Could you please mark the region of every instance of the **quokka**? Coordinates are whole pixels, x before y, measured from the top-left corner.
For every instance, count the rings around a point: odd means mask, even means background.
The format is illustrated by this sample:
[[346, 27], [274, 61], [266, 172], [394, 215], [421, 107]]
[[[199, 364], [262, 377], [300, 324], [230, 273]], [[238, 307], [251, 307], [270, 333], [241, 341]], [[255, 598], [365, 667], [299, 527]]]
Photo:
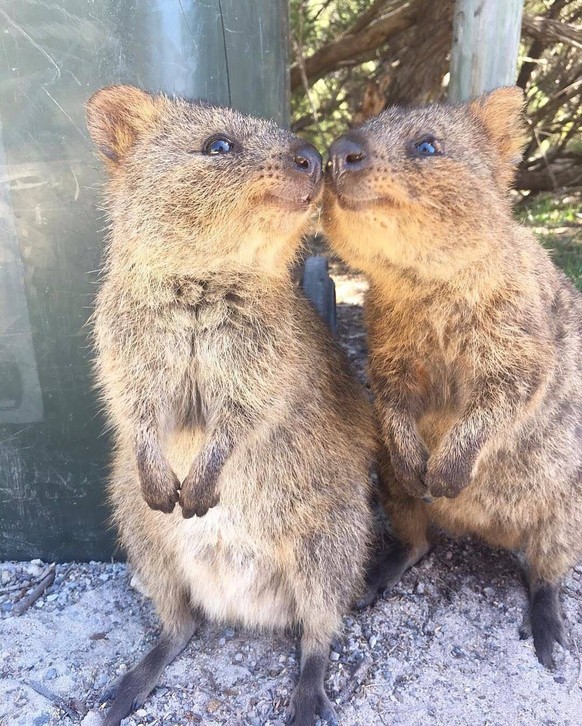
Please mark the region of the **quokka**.
[[203, 617], [270, 629], [296, 625], [302, 629], [300, 678], [289, 705], [289, 723], [312, 726], [317, 714], [332, 721], [335, 712], [323, 689], [330, 642], [362, 584], [372, 525], [369, 472], [377, 445], [369, 402], [348, 369], [346, 358], [293, 282], [289, 271], [322, 186], [321, 157], [313, 147], [274, 125], [224, 108], [146, 93], [134, 87], [112, 86], [97, 92], [87, 104], [88, 128], [108, 171], [107, 204], [111, 227], [103, 283], [98, 297], [95, 320], [98, 378], [115, 436], [115, 454], [109, 491], [116, 525], [129, 560], [154, 602], [163, 625], [160, 641], [121, 681], [104, 724], [113, 726], [147, 698], [162, 670], [187, 644]]
[[370, 285], [365, 310], [376, 409], [388, 454], [383, 457], [384, 502], [400, 544], [370, 571], [369, 600], [380, 587], [390, 586], [429, 549], [429, 523], [433, 522], [456, 534], [474, 533], [493, 545], [524, 551], [529, 568], [530, 608], [521, 635], [532, 633], [538, 659], [552, 667], [554, 642], [564, 640], [558, 593], [561, 577], [581, 558], [582, 546], [582, 297], [527, 229], [513, 219], [508, 191], [524, 138], [521, 118], [522, 94], [518, 88], [501, 88], [464, 105], [434, 105], [412, 109], [392, 108], [335, 141], [330, 150], [323, 219], [332, 247], [347, 261], [367, 274]]

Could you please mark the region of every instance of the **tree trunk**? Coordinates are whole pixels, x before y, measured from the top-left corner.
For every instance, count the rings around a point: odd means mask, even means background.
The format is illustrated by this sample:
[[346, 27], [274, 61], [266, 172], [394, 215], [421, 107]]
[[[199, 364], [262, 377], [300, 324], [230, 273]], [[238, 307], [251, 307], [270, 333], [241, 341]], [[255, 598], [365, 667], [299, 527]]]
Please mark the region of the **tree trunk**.
[[518, 51], [520, 38], [523, 0], [456, 0], [453, 24], [453, 43], [452, 47], [449, 92], [449, 100], [456, 102], [465, 101], [487, 91], [497, 87], [515, 84]]

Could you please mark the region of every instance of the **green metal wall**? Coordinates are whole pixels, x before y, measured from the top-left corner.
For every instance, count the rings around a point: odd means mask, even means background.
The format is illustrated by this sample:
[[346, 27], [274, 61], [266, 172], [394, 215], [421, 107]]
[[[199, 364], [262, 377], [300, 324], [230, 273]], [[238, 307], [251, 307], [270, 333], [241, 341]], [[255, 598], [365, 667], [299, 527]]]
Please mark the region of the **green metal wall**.
[[91, 379], [91, 354], [87, 323], [97, 285], [102, 250], [104, 219], [99, 209], [99, 191], [103, 178], [85, 130], [83, 104], [96, 88], [125, 81], [145, 88], [210, 100], [286, 124], [288, 117], [287, 33], [288, 13], [287, 0], [62, 0], [58, 3], [21, 0], [0, 5], [1, 50], [0, 55], [0, 559], [41, 558], [52, 560], [108, 558], [113, 552], [113, 534], [107, 531], [104, 492], [109, 446]]

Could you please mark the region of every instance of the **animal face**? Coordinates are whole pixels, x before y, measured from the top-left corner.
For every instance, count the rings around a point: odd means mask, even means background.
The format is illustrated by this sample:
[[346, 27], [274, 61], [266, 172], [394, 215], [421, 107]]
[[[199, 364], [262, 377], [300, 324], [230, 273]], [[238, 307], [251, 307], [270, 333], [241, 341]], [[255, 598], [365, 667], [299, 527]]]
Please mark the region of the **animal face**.
[[426, 271], [444, 266], [454, 267], [458, 260], [470, 261], [485, 252], [477, 241], [480, 232], [496, 222], [496, 210], [507, 210], [507, 190], [522, 143], [520, 116], [522, 97], [520, 89], [503, 88], [463, 106], [435, 105], [411, 109], [394, 107], [335, 141], [329, 150], [324, 207], [324, 226], [333, 244], [348, 260], [365, 269], [387, 262]]
[[313, 147], [270, 122], [252, 118], [232, 110], [160, 95], [154, 96], [129, 86], [112, 86], [97, 92], [87, 104], [88, 128], [110, 174], [109, 211], [113, 221], [125, 225], [128, 247], [139, 246], [140, 262], [145, 263], [148, 256], [169, 266], [186, 261], [190, 264], [249, 266], [283, 265], [292, 257], [300, 243], [300, 234], [308, 223], [314, 202], [319, 198], [321, 186], [321, 157]]

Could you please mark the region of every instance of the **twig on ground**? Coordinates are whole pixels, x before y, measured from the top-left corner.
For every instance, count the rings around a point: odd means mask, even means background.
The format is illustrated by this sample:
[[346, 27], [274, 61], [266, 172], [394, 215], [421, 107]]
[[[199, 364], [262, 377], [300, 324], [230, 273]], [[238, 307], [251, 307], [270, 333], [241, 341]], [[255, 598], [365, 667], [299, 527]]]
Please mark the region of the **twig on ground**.
[[350, 679], [335, 699], [338, 705], [342, 705], [351, 699], [359, 688], [363, 685], [373, 663], [372, 659], [365, 656], [353, 673]]
[[20, 616], [30, 608], [43, 594], [46, 590], [53, 582], [55, 578], [56, 563], [52, 563], [48, 568], [46, 573], [37, 585], [14, 607], [13, 612], [15, 616]]
[[26, 585], [28, 586], [23, 587], [21, 583], [17, 583], [10, 586], [6, 586], [5, 588], [0, 589], [0, 596], [9, 594], [18, 590], [19, 590], [24, 594], [20, 596], [21, 598], [32, 585], [32, 584]]
[[73, 568], [75, 563], [71, 563], [63, 573], [59, 575], [59, 577], [54, 583], [55, 588], [57, 588], [61, 586], [64, 582]]
[[24, 681], [25, 684], [40, 695], [53, 703], [64, 711], [68, 717], [74, 720], [77, 720], [81, 714], [76, 710], [70, 707], [60, 696], [36, 681]]
[[17, 590], [20, 590], [14, 601], [17, 602], [22, 599], [34, 584], [43, 580], [48, 574], [53, 565], [49, 565], [41, 574], [40, 576], [34, 579], [24, 586], [20, 583], [8, 586], [0, 591], [0, 595], [8, 594]]
[[571, 684], [568, 690], [568, 694], [572, 693], [573, 688], [579, 684], [582, 667], [581, 656], [579, 647], [575, 636], [573, 636], [573, 641], [575, 652], [575, 656], [577, 660], [577, 671], [576, 675]]

